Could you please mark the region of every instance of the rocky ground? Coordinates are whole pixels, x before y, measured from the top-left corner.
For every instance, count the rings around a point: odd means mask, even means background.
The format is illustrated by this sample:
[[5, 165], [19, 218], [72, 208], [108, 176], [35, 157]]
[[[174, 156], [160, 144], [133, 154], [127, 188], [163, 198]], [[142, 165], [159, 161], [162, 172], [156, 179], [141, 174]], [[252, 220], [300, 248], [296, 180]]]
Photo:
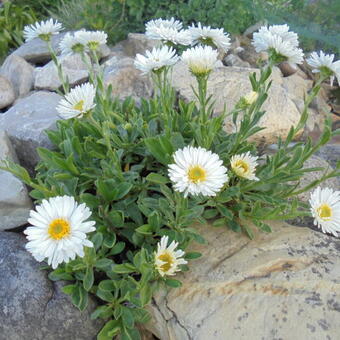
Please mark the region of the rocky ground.
[[[208, 242], [207, 246], [195, 248], [203, 253], [203, 258], [197, 261], [188, 274], [182, 274], [183, 287], [166, 294], [159, 292], [150, 308], [154, 321], [146, 328], [161, 340], [214, 339], [295, 339], [297, 334], [303, 339], [338, 339], [340, 332], [339, 318], [340, 304], [339, 257], [340, 241], [307, 228], [298, 228], [281, 223], [271, 223], [274, 233], [257, 235], [255, 242], [228, 230], [198, 226]], [[49, 281], [46, 274], [24, 249], [25, 239], [20, 233], [25, 225], [32, 202], [23, 183], [10, 174], [0, 170], [0, 340], [78, 339], [82, 340], [93, 339], [101, 326], [100, 322], [91, 321], [89, 315], [96, 302], [91, 300], [88, 310], [81, 314], [60, 291], [60, 285]], [[37, 146], [51, 147], [43, 130], [54, 128], [57, 117], [56, 106], [61, 97], [55, 92], [61, 85], [44, 43], [34, 40], [23, 45], [7, 57], [0, 69], [0, 159], [8, 158], [21, 164], [32, 173], [38, 160]], [[277, 137], [285, 137], [291, 125], [296, 124], [302, 111], [303, 99], [313, 82], [310, 72], [303, 67], [295, 73], [285, 64], [273, 71], [269, 100], [265, 105], [267, 113], [259, 123], [266, 128], [253, 137], [255, 142], [269, 146], [267, 150], [274, 150]], [[112, 85], [113, 94], [123, 98], [131, 96], [138, 102], [140, 97], [150, 97], [153, 91], [151, 81], [132, 66], [135, 55], [151, 48], [154, 44], [141, 34], [130, 34], [128, 39], [111, 48], [105, 46], [101, 51], [105, 86]], [[258, 72], [256, 65], [258, 57], [250, 44], [251, 29], [244, 36], [236, 37], [229, 55], [221, 56], [221, 64], [212, 74], [209, 81], [209, 90], [216, 101], [216, 113], [232, 108], [239, 98], [250, 91], [249, 72]], [[319, 136], [326, 114], [331, 111], [335, 127], [339, 127], [338, 111], [331, 86], [325, 86], [311, 107], [311, 113], [303, 135]], [[68, 56], [60, 60], [72, 86], [88, 81], [88, 73], [82, 61], [76, 56]], [[310, 160], [308, 166], [334, 166], [340, 158], [340, 140], [335, 139]], [[173, 70], [173, 84], [179, 96], [187, 100], [193, 99], [190, 87], [194, 80], [180, 62]], [[339, 189], [340, 185], [338, 179], [331, 179], [324, 185]], [[54, 37], [53, 44], [56, 50], [63, 34]], [[312, 181], [318, 173], [304, 177], [304, 184]], [[227, 118], [225, 129], [230, 132], [232, 126]], [[308, 193], [299, 197], [306, 202]], [[310, 220], [302, 222], [311, 228]], [[152, 339], [151, 335], [146, 333], [144, 339]], [[292, 221], [297, 225], [302, 221]]]

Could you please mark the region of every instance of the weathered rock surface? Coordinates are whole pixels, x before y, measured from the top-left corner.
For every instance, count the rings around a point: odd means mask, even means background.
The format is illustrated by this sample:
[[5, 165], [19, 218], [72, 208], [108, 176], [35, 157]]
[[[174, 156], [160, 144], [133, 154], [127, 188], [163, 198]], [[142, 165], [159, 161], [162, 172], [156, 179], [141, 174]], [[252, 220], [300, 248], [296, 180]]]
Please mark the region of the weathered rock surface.
[[[0, 231], [7, 229], [15, 228], [25, 224], [27, 221], [32, 204], [31, 199], [29, 198], [26, 186], [18, 179], [13, 175], [5, 171], [1, 170], [0, 171]], [[15, 152], [5, 131], [0, 130], [0, 160], [9, 160], [17, 163], [17, 158]]]
[[0, 256], [1, 260], [0, 291], [0, 340], [64, 340], [68, 339], [77, 340], [94, 340], [102, 325], [100, 321], [90, 321], [90, 313], [95, 309], [95, 303], [90, 297], [88, 309], [82, 312], [72, 305], [70, 298], [61, 292], [61, 283], [52, 283], [47, 277], [46, 271], [40, 270], [41, 265], [24, 249], [25, 238], [19, 234], [7, 232], [0, 232]]
[[134, 67], [134, 58], [127, 57], [120, 59], [113, 57], [105, 63], [104, 74], [104, 82], [105, 86], [112, 85], [112, 94], [115, 96], [119, 96], [120, 99], [125, 99], [131, 95], [136, 101], [139, 101], [141, 97], [150, 97], [152, 93], [152, 87], [150, 79], [146, 76], [142, 76], [140, 71]]
[[158, 45], [159, 41], [155, 40], [151, 40], [147, 38], [145, 34], [137, 33], [129, 33], [127, 39], [116, 45], [121, 47], [122, 50], [125, 55], [130, 57], [135, 58], [136, 54], [144, 54], [146, 50], [152, 50], [152, 48]]
[[[67, 77], [70, 85], [72, 86], [80, 84], [84, 82], [88, 79], [89, 73], [87, 69], [86, 65], [79, 54], [74, 55], [70, 55], [66, 56], [58, 57], [60, 62], [62, 66], [63, 72], [65, 78]], [[43, 89], [47, 90], [54, 91], [61, 87], [62, 84], [59, 78], [57, 68], [52, 60], [47, 64], [45, 66], [36, 68], [34, 74], [34, 87], [39, 90]]]
[[6, 112], [0, 116], [0, 127], [6, 130], [15, 149], [21, 164], [29, 169], [33, 169], [39, 159], [36, 149], [38, 147], [50, 147], [51, 144], [43, 130], [54, 128], [58, 116], [56, 108], [61, 96], [55, 93], [39, 91], [17, 101], [15, 105]]
[[203, 256], [199, 259], [191, 262], [190, 271], [177, 276], [183, 283], [181, 288], [171, 290], [167, 295], [161, 292], [155, 296], [150, 308], [154, 321], [148, 324], [148, 329], [162, 340], [250, 339], [254, 340], [271, 339], [337, 339], [340, 332], [339, 318], [340, 314], [340, 240], [305, 228], [297, 228], [279, 222], [271, 223], [273, 234], [256, 233], [256, 239], [251, 241], [247, 237], [223, 228], [200, 226], [196, 227], [208, 242], [204, 245], [193, 245], [190, 250], [202, 252]]
[[[38, 38], [26, 42], [13, 52], [12, 55], [16, 55], [21, 57], [30, 62], [35, 63], [45, 63], [51, 60], [50, 52], [49, 51], [46, 42]], [[58, 53], [60, 52], [59, 44], [62, 39], [66, 33], [61, 33], [56, 35], [52, 36], [52, 46], [54, 50]]]
[[32, 65], [25, 61], [21, 56], [13, 55], [8, 56], [4, 62], [0, 70], [0, 74], [8, 79], [11, 83], [14, 89], [16, 97], [23, 96], [27, 94], [31, 89], [33, 85], [33, 73], [34, 69]]
[[15, 94], [12, 85], [8, 79], [0, 75], [0, 109], [4, 108], [10, 105], [14, 102], [15, 98]]
[[336, 165], [339, 160], [340, 162], [340, 144], [327, 144], [320, 148], [320, 149], [317, 153], [318, 156], [324, 159], [334, 168], [336, 168]]
[[[299, 95], [307, 90], [308, 83], [295, 81], [295, 77], [289, 77], [284, 80], [279, 69], [275, 68], [271, 77], [273, 83], [270, 89], [268, 98], [262, 107], [266, 112], [258, 124], [265, 128], [250, 139], [257, 142], [275, 143], [278, 137], [286, 137], [292, 125], [296, 125], [300, 118], [300, 113], [298, 108], [294, 101], [301, 100]], [[223, 112], [225, 105], [227, 112], [231, 111], [242, 95], [248, 94], [251, 90], [251, 85], [248, 77], [251, 72], [258, 72], [259, 69], [235, 67], [219, 67], [210, 74], [208, 82], [208, 94], [212, 94], [215, 101], [215, 112], [218, 114]], [[192, 84], [196, 88], [196, 81], [189, 73], [186, 66], [180, 62], [174, 66], [173, 77], [173, 84], [175, 88], [184, 99], [189, 100], [196, 100], [191, 88]], [[228, 116], [225, 122], [226, 130], [230, 132], [234, 130], [232, 122], [232, 117]]]

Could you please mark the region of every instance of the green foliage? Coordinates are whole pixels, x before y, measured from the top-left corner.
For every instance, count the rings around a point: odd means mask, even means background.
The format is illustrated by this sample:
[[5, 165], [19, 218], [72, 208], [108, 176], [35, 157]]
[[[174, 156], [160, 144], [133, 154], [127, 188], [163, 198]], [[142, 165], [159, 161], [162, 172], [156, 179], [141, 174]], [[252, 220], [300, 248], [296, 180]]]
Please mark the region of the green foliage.
[[2, 7], [0, 7], [0, 60], [6, 56], [9, 49], [17, 47], [23, 42], [23, 34], [22, 32], [25, 25], [29, 24], [34, 23], [37, 19], [33, 10], [28, 6], [19, 6], [15, 4], [8, 1], [4, 3]]

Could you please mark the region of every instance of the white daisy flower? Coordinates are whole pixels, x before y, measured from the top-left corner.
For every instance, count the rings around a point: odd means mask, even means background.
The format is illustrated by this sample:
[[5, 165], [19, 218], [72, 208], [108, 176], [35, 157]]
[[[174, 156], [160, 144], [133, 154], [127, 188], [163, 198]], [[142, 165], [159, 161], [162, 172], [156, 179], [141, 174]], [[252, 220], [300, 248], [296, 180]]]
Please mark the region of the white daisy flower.
[[37, 22], [34, 24], [28, 25], [24, 27], [24, 29], [23, 34], [26, 42], [30, 41], [36, 38], [39, 38], [46, 41], [49, 41], [52, 35], [55, 35], [59, 33], [63, 28], [62, 29], [62, 24], [57, 21], [54, 21], [51, 17], [51, 19], [45, 21]]
[[170, 164], [168, 172], [171, 180], [176, 191], [183, 192], [186, 198], [189, 194], [196, 195], [201, 194], [205, 196], [215, 196], [217, 192], [219, 192], [228, 180], [227, 170], [224, 166], [218, 155], [200, 147], [197, 148], [190, 146], [177, 150], [174, 155], [174, 164]]
[[225, 33], [223, 29], [212, 28], [209, 26], [202, 26], [201, 23], [198, 23], [197, 28], [194, 24], [188, 29], [191, 35], [192, 39], [192, 45], [195, 45], [199, 43], [211, 46], [215, 48], [219, 48], [226, 52], [229, 48], [231, 44], [230, 45], [230, 41], [229, 34]]
[[176, 54], [176, 51], [171, 47], [165, 46], [158, 48], [153, 48], [152, 51], [146, 51], [146, 56], [140, 55], [142, 54], [137, 54], [134, 63], [135, 67], [140, 70], [145, 74], [159, 70], [164, 67], [171, 66], [177, 62], [179, 58]]
[[261, 27], [259, 31], [253, 34], [253, 44], [255, 48], [256, 52], [268, 52], [270, 56], [274, 59], [276, 63], [287, 61], [292, 67], [296, 67], [296, 64], [301, 64], [303, 61], [303, 51], [297, 47], [298, 45], [298, 39], [297, 35], [293, 32], [289, 32], [289, 27], [286, 25], [276, 25], [268, 27]]
[[43, 200], [41, 205], [36, 206], [36, 211], [30, 210], [30, 217], [28, 221], [32, 226], [27, 228], [24, 232], [27, 236], [28, 242], [25, 247], [33, 256], [36, 260], [40, 262], [47, 258], [48, 263], [54, 270], [62, 262], [68, 262], [75, 259], [76, 255], [84, 257], [84, 246], [93, 247], [92, 241], [87, 240], [86, 234], [95, 230], [95, 221], [86, 221], [91, 215], [90, 209], [84, 204], [78, 204], [73, 197], [67, 196], [57, 196], [47, 200]]
[[176, 272], [180, 271], [179, 266], [188, 262], [182, 258], [185, 252], [181, 250], [175, 250], [179, 243], [172, 241], [168, 247], [168, 236], [163, 236], [157, 246], [157, 251], [155, 254], [155, 265], [157, 270], [162, 277], [166, 276], [164, 275], [170, 276], [175, 275]]
[[159, 22], [160, 23], [147, 26], [145, 35], [150, 39], [157, 40], [161, 40], [164, 44], [179, 45], [177, 44], [186, 46], [191, 44], [192, 40], [190, 32], [187, 30], [182, 30], [178, 28], [180, 26], [177, 24], [172, 25]]
[[62, 55], [70, 55], [78, 53], [82, 53], [85, 52], [85, 46], [79, 39], [76, 34], [71, 34], [68, 32], [61, 41], [59, 45], [61, 52]]
[[337, 237], [340, 230], [340, 191], [335, 191], [330, 188], [323, 188], [317, 187], [311, 194], [309, 202], [311, 207], [311, 211], [314, 218], [314, 225], [316, 225], [325, 233], [330, 233]]
[[198, 46], [188, 49], [182, 53], [181, 59], [188, 65], [190, 71], [196, 76], [206, 75], [210, 73], [216, 66], [218, 54], [217, 50], [214, 49], [210, 46]]
[[257, 181], [259, 180], [255, 175], [258, 157], [254, 157], [249, 152], [241, 154], [232, 156], [230, 162], [231, 167], [235, 174], [240, 177], [250, 180], [254, 180]]
[[78, 39], [80, 43], [87, 47], [88, 50], [93, 50], [93, 51], [97, 50], [100, 46], [106, 44], [107, 42], [107, 34], [103, 31], [92, 31], [80, 30], [75, 33], [76, 38]]
[[331, 83], [333, 83], [334, 77], [334, 75], [337, 79], [340, 86], [340, 60], [333, 62], [334, 58], [334, 54], [329, 54], [331, 55], [326, 54], [322, 51], [321, 50], [319, 55], [315, 52], [311, 53], [310, 57], [307, 59], [307, 63], [313, 68], [312, 73], [316, 73], [320, 72], [331, 77]]
[[179, 20], [175, 20], [173, 17], [170, 19], [161, 19], [163, 18], [155, 19], [151, 20], [146, 23], [146, 31], [147, 35], [152, 33], [156, 29], [157, 29], [162, 26], [168, 28], [172, 28], [178, 30], [178, 31], [182, 29], [182, 24]]
[[66, 94], [64, 99], [61, 100], [56, 108], [60, 116], [64, 119], [68, 119], [76, 117], [80, 118], [91, 110], [95, 107], [94, 99], [96, 94], [96, 89], [93, 85], [89, 83], [85, 83], [74, 88], [67, 94]]

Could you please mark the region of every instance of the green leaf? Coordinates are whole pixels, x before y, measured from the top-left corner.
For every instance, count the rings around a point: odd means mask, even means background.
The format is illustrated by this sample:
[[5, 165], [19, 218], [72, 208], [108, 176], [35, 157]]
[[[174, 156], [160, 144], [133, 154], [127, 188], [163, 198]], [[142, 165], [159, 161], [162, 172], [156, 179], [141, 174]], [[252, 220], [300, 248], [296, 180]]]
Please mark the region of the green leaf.
[[215, 209], [206, 209], [203, 214], [203, 217], [207, 219], [211, 219], [216, 217], [218, 215], [218, 211]]
[[155, 173], [150, 173], [146, 178], [146, 180], [152, 183], [161, 184], [165, 184], [169, 183], [169, 179], [159, 174]]
[[82, 286], [78, 285], [74, 290], [72, 295], [71, 296], [72, 302], [73, 302], [75, 306], [77, 306], [79, 310], [83, 311], [87, 306], [88, 302], [88, 294]]
[[135, 272], [136, 270], [136, 269], [133, 265], [129, 263], [127, 263], [123, 264], [115, 265], [113, 268], [113, 272], [121, 274], [125, 274]]
[[132, 313], [130, 309], [130, 308], [122, 306], [122, 315], [121, 315], [124, 326], [131, 329], [132, 328], [134, 327], [134, 318]]
[[184, 259], [196, 259], [202, 256], [202, 254], [198, 252], [189, 252], [187, 253], [186, 253], [184, 257], [186, 258]]
[[232, 212], [227, 208], [224, 206], [219, 204], [218, 206], [217, 204], [217, 208], [221, 215], [225, 217], [229, 220], [232, 220], [234, 216]]
[[113, 232], [109, 233], [111, 234], [105, 234], [104, 239], [103, 245], [108, 248], [112, 248], [115, 244], [116, 240], [116, 234]]
[[182, 283], [180, 281], [173, 279], [169, 279], [169, 278], [165, 280], [166, 285], [167, 285], [174, 288], [178, 288], [182, 286]]
[[97, 336], [97, 340], [112, 340], [114, 336], [119, 334], [121, 327], [120, 329], [120, 324], [118, 320], [110, 320], [110, 321], [106, 323]]
[[114, 263], [111, 259], [105, 258], [104, 258], [97, 260], [95, 263], [95, 267], [99, 269], [106, 270], [104, 271], [109, 270]]
[[113, 302], [115, 299], [112, 293], [108, 291], [104, 290], [98, 289], [96, 293], [97, 296], [104, 301], [109, 302]]
[[55, 281], [63, 280], [67, 281], [71, 281], [75, 279], [74, 278], [71, 274], [67, 273], [65, 273], [64, 269], [60, 268], [55, 270], [51, 272], [50, 272], [48, 276], [50, 280]]
[[94, 281], [94, 277], [93, 268], [90, 266], [88, 266], [86, 270], [85, 275], [83, 281], [83, 286], [86, 291], [90, 291], [91, 287], [92, 288]]
[[106, 319], [112, 315], [112, 307], [111, 307], [107, 305], [102, 305], [104, 306], [99, 306], [91, 315], [91, 320], [94, 320], [98, 318], [102, 318]]
[[98, 287], [100, 290], [107, 291], [111, 292], [115, 290], [116, 288], [113, 281], [111, 280], [104, 280], [99, 283]]
[[215, 227], [219, 227], [226, 226], [226, 220], [225, 218], [222, 218], [215, 220], [212, 225]]
[[152, 297], [153, 291], [152, 287], [149, 282], [146, 282], [143, 286], [140, 291], [140, 298], [142, 306], [143, 306], [149, 303], [150, 302]]
[[66, 285], [62, 287], [62, 291], [66, 294], [69, 295], [73, 294], [74, 291], [77, 286], [73, 284], [69, 285]]
[[121, 334], [121, 340], [140, 340], [141, 338], [139, 332], [136, 328], [131, 329], [127, 328], [124, 328]]
[[165, 165], [169, 164], [171, 162], [171, 158], [174, 151], [172, 145], [168, 139], [164, 136], [156, 136], [158, 137], [146, 138], [144, 141], [147, 148], [150, 153], [161, 163]]
[[116, 191], [117, 189], [117, 194], [114, 198], [114, 200], [119, 200], [121, 199], [129, 193], [133, 186], [131, 183], [125, 182], [126, 183], [121, 183], [117, 186]]
[[137, 232], [144, 235], [152, 235], [152, 229], [150, 225], [146, 224], [141, 226], [137, 228], [136, 227], [136, 232]]
[[116, 243], [114, 247], [111, 250], [109, 254], [111, 255], [115, 255], [119, 254], [123, 251], [125, 247], [125, 243], [123, 242], [120, 242]]
[[108, 202], [110, 202], [114, 200], [117, 196], [118, 192], [117, 187], [117, 183], [115, 180], [111, 179], [106, 179], [108, 180], [97, 180], [95, 183], [97, 188], [97, 192]]
[[111, 221], [113, 226], [118, 227], [120, 227], [119, 228], [124, 226], [124, 214], [122, 211], [116, 210], [111, 210], [108, 215], [108, 216]]

